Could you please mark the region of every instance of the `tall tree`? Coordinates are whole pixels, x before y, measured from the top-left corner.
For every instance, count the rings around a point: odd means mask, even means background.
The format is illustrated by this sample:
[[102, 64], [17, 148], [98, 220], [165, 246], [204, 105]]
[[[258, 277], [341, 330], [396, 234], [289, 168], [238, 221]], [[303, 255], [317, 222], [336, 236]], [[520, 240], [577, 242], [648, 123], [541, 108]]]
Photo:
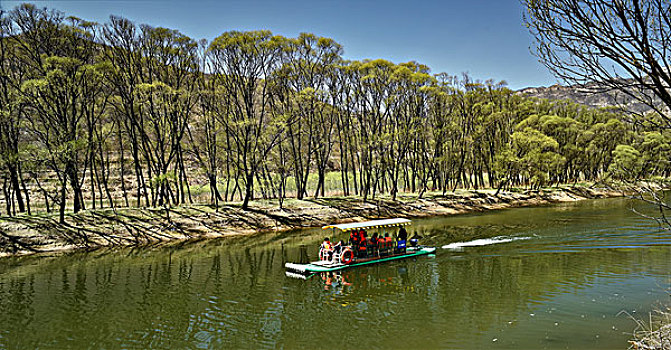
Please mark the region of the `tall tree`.
[[109, 22], [102, 27], [102, 37], [104, 44], [102, 53], [106, 61], [111, 64], [112, 69], [105, 74], [106, 83], [114, 91], [114, 97], [111, 101], [118, 129], [116, 135], [119, 145], [119, 174], [122, 190], [122, 194], [127, 206], [129, 202], [126, 188], [125, 159], [125, 153], [126, 147], [130, 147], [131, 158], [135, 174], [136, 196], [136, 202], [135, 206], [140, 207], [142, 198], [145, 198], [145, 205], [150, 205], [147, 189], [147, 182], [142, 170], [144, 165], [141, 157], [141, 141], [144, 135], [141, 125], [141, 117], [138, 106], [139, 102], [137, 88], [142, 82], [143, 61], [141, 51], [141, 32], [134, 23], [121, 17], [111, 16]]
[[161, 205], [186, 202], [185, 186], [189, 192], [184, 163], [182, 140], [186, 133], [192, 111], [197, 101], [197, 81], [200, 75], [197, 53], [197, 42], [175, 30], [143, 25], [141, 29], [141, 49], [143, 62], [142, 83], [136, 86], [136, 92], [140, 116], [139, 127], [141, 138], [140, 146], [151, 181], [152, 205]]
[[201, 71], [197, 78], [198, 88], [198, 103], [197, 108], [198, 114], [197, 118], [192, 119], [191, 126], [187, 130], [191, 146], [191, 150], [200, 166], [205, 172], [208, 180], [210, 192], [210, 204], [218, 208], [219, 202], [224, 200], [221, 195], [218, 188], [218, 173], [221, 166], [220, 147], [222, 129], [216, 115], [225, 115], [226, 104], [222, 103], [225, 99], [217, 85], [217, 80], [204, 73], [212, 71], [211, 54], [207, 52], [207, 40], [202, 40], [199, 44], [198, 56]]
[[[14, 39], [16, 34], [16, 28], [6, 12], [0, 10], [0, 136], [0, 169], [9, 176], [9, 188], [3, 187], [7, 208], [7, 212], [10, 216], [14, 211], [14, 202], [12, 198], [16, 198], [16, 203], [19, 212], [25, 212], [26, 206], [30, 212], [30, 203], [28, 191], [22, 191], [20, 183], [26, 188], [22, 178], [21, 163], [19, 157], [19, 140], [21, 132], [20, 125], [23, 107], [19, 97], [20, 88], [25, 78], [25, 70], [19, 66], [19, 61], [16, 56], [17, 52], [16, 47], [17, 43]], [[27, 200], [24, 205], [24, 195]]]
[[23, 5], [12, 12], [13, 20], [20, 29], [19, 48], [19, 56], [23, 65], [28, 71], [28, 79], [22, 84], [21, 93], [30, 132], [46, 151], [47, 163], [56, 174], [60, 183], [60, 221], [63, 222], [68, 183], [73, 191], [73, 208], [75, 213], [84, 208], [82, 185], [84, 180], [89, 147], [86, 146], [85, 121], [100, 114], [103, 108], [99, 98], [103, 91], [99, 88], [101, 80], [100, 68], [95, 61], [97, 50], [91, 23], [70, 17], [67, 21], [58, 13], [45, 10], [40, 10], [31, 5]]
[[235, 153], [234, 161], [238, 170], [243, 176], [245, 191], [242, 206], [246, 210], [254, 194], [254, 179], [271, 150], [281, 141], [286, 123], [272, 113], [273, 93], [271, 78], [273, 72], [281, 66], [286, 56], [286, 39], [280, 36], [274, 36], [268, 31], [258, 31], [244, 32], [233, 31], [222, 34], [213, 41], [209, 49], [213, 56], [213, 73], [226, 95], [226, 102], [230, 107], [226, 109], [226, 114], [220, 115], [220, 120], [232, 142], [232, 149]]

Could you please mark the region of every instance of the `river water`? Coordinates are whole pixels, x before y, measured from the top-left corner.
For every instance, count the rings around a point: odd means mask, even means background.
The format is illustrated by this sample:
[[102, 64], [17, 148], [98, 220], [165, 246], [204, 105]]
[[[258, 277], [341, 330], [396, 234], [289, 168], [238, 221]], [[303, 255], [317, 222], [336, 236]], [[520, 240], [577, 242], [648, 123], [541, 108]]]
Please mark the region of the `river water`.
[[671, 234], [629, 210], [637, 204], [625, 199], [606, 199], [429, 219], [415, 220], [410, 232], [418, 231], [424, 238], [422, 243], [441, 247], [434, 256], [353, 269], [336, 275], [315, 276], [304, 281], [284, 276], [283, 263], [314, 259], [324, 232], [315, 229], [204, 241], [177, 246], [76, 253], [58, 257], [0, 259], [0, 348], [18, 349], [85, 348], [171, 348], [180, 349], [235, 348], [341, 348], [558, 349], [626, 349], [637, 318], [647, 320], [649, 312], [670, 302], [668, 293], [671, 282]]

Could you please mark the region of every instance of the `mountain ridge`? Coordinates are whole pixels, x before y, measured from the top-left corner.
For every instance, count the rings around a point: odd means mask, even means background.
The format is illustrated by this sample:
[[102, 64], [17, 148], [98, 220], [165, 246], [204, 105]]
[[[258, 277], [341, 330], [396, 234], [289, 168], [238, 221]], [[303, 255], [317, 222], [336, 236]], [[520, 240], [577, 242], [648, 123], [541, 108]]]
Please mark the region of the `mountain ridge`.
[[609, 88], [597, 83], [591, 83], [581, 86], [566, 86], [558, 84], [549, 86], [531, 87], [527, 87], [516, 91], [516, 93], [524, 96], [542, 98], [552, 100], [569, 100], [589, 107], [598, 108], [603, 108], [612, 107], [619, 108], [631, 113], [637, 113], [644, 114], [654, 111], [651, 107], [620, 91]]

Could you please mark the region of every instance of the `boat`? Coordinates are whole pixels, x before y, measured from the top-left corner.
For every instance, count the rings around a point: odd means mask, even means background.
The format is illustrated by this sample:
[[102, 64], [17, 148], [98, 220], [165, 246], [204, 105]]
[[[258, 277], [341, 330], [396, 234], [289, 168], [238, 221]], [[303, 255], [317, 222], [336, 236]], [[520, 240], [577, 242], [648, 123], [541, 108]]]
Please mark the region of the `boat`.
[[[437, 248], [419, 245], [414, 241], [409, 247], [403, 239], [393, 240], [388, 233], [392, 231], [401, 230], [406, 231], [403, 227], [411, 224], [411, 220], [403, 218], [395, 218], [380, 220], [323, 226], [323, 230], [332, 229], [334, 238], [337, 234], [350, 233], [349, 245], [342, 245], [338, 248], [325, 252], [323, 246], [319, 254], [320, 260], [305, 264], [293, 263], [285, 263], [287, 277], [297, 277], [319, 273], [334, 272], [350, 268], [427, 255], [434, 254]], [[367, 236], [367, 230], [376, 230], [381, 238], [375, 245], [368, 239], [360, 239]]]

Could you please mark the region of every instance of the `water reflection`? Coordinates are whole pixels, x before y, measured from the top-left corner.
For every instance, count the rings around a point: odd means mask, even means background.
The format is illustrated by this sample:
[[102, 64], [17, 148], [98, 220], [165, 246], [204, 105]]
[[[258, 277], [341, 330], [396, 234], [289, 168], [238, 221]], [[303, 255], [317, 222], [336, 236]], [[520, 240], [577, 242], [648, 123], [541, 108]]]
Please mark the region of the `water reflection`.
[[308, 277], [310, 278], [320, 280], [325, 290], [331, 292], [334, 296], [345, 297], [348, 299], [364, 298], [368, 296], [374, 291], [376, 295], [391, 294], [396, 292], [410, 290], [409, 286], [411, 284], [408, 274], [407, 262], [399, 262], [392, 268], [387, 267], [377, 268], [370, 267], [317, 274]]

